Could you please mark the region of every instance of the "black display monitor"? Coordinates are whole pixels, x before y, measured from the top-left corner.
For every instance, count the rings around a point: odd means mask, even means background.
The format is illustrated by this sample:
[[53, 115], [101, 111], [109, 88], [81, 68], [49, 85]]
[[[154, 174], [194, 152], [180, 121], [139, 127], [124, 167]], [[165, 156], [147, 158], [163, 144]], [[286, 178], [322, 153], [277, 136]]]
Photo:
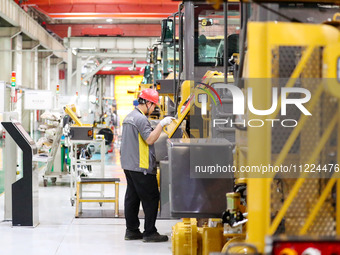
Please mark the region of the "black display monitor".
[[[37, 169], [33, 167], [33, 155], [37, 153], [37, 149], [36, 144], [19, 122], [1, 122], [6, 131], [13, 139], [22, 151], [22, 162], [23, 177], [12, 184], [12, 226], [35, 226], [39, 223], [38, 210], [38, 174]], [[15, 169], [7, 169], [7, 171], [17, 171], [16, 167]]]

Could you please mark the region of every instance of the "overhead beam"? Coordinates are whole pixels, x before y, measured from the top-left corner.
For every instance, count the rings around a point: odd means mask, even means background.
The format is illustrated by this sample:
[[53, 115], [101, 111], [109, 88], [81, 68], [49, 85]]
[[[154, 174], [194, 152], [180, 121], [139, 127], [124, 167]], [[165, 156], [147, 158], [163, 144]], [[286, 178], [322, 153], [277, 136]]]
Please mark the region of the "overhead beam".
[[131, 51], [130, 52], [126, 52], [124, 53], [120, 52], [114, 53], [93, 52], [83, 52], [77, 53], [77, 55], [82, 56], [87, 56], [92, 55], [98, 58], [106, 58], [108, 57], [117, 60], [127, 60], [134, 59], [134, 58], [138, 60], [145, 60], [146, 58], [146, 53], [135, 53]]
[[116, 36], [118, 35], [126, 37], [161, 37], [161, 24], [159, 20], [157, 24], [48, 24], [47, 28], [62, 38], [67, 37], [67, 33], [68, 27], [72, 27], [72, 37], [86, 36]]
[[31, 17], [12, 0], [2, 0], [0, 3], [0, 17], [2, 18], [15, 27], [21, 27], [22, 32], [26, 34], [29, 37], [34, 40], [39, 40], [41, 44], [44, 48], [53, 50], [57, 50], [57, 52], [54, 52], [55, 55], [62, 58], [67, 62], [67, 57], [65, 52], [59, 50], [65, 50], [64, 46], [61, 44], [54, 38], [44, 29]]
[[[121, 67], [132, 67], [132, 64], [106, 64], [106, 67], [110, 67], [114, 68]], [[136, 64], [135, 67], [139, 67], [141, 68], [146, 66], [146, 64]], [[92, 63], [88, 63], [85, 65], [90, 66], [96, 66]]]
[[75, 48], [79, 49], [83, 48], [90, 49], [113, 49], [118, 51], [123, 50], [128, 50], [137, 52], [140, 50], [146, 53], [147, 47], [151, 46], [157, 41], [158, 37], [145, 37], [141, 38], [131, 37], [72, 37], [68, 38], [64, 38], [64, 43], [71, 48]]

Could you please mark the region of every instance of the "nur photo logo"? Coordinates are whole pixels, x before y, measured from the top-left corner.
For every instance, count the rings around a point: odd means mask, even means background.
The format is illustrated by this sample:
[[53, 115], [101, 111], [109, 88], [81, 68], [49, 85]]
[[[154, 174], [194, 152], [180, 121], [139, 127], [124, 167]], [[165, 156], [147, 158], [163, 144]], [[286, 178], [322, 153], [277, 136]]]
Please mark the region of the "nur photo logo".
[[[220, 125], [224, 125], [228, 124], [231, 128], [234, 125], [240, 125], [254, 127], [262, 127], [265, 122], [270, 122], [272, 127], [278, 122], [284, 127], [294, 127], [298, 124], [297, 120], [289, 118], [280, 119], [275, 116], [272, 116], [279, 108], [281, 116], [287, 116], [287, 107], [290, 106], [298, 110], [303, 114], [308, 116], [312, 115], [304, 105], [309, 102], [311, 98], [311, 94], [309, 90], [301, 87], [281, 87], [283, 88], [272, 87], [271, 92], [271, 106], [267, 109], [257, 109], [254, 103], [253, 88], [248, 87], [245, 94], [238, 86], [221, 83], [216, 83], [212, 86], [200, 82], [198, 89], [202, 90], [210, 96], [217, 107], [217, 103], [214, 97], [210, 91], [214, 93], [222, 106], [222, 101], [220, 96], [215, 89], [227, 89], [231, 93], [232, 99], [232, 114], [237, 116], [237, 122], [233, 119], [213, 119], [213, 127]], [[257, 119], [251, 119], [245, 120], [246, 111], [244, 106], [248, 107], [248, 111], [258, 116], [270, 116], [272, 118], [265, 119], [261, 118]], [[263, 89], [260, 85], [258, 88], [254, 88], [254, 90], [259, 89], [259, 90]], [[289, 97], [290, 94], [295, 94], [294, 98]], [[206, 106], [202, 106], [202, 108], [206, 108]]]

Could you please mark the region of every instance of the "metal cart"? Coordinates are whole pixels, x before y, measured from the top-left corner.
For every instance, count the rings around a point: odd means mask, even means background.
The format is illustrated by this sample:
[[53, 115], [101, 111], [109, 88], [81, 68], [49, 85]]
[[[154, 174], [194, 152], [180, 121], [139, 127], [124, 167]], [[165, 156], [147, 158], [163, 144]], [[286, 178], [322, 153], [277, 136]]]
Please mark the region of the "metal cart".
[[[70, 190], [71, 194], [70, 199], [72, 207], [75, 203], [76, 197], [76, 183], [80, 180], [81, 174], [81, 167], [84, 167], [96, 165], [100, 165], [100, 172], [98, 177], [104, 177], [105, 171], [105, 141], [104, 136], [97, 136], [97, 139], [91, 140], [70, 140], [68, 137], [69, 149], [69, 154], [71, 162], [70, 167]], [[77, 152], [78, 146], [86, 144], [92, 144], [95, 143], [101, 143], [100, 153], [101, 155], [100, 159], [95, 159], [77, 158]], [[101, 196], [104, 196], [104, 187], [105, 186], [101, 185], [101, 189], [98, 191], [90, 191], [93, 192], [99, 192]]]

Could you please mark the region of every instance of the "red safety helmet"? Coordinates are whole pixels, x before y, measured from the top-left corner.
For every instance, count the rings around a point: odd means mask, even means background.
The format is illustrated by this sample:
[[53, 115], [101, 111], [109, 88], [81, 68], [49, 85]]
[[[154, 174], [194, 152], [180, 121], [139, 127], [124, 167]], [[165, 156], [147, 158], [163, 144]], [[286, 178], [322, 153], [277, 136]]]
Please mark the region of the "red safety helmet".
[[142, 90], [139, 96], [139, 98], [141, 98], [151, 102], [155, 104], [158, 104], [159, 99], [159, 95], [157, 91], [153, 89], [149, 88]]

